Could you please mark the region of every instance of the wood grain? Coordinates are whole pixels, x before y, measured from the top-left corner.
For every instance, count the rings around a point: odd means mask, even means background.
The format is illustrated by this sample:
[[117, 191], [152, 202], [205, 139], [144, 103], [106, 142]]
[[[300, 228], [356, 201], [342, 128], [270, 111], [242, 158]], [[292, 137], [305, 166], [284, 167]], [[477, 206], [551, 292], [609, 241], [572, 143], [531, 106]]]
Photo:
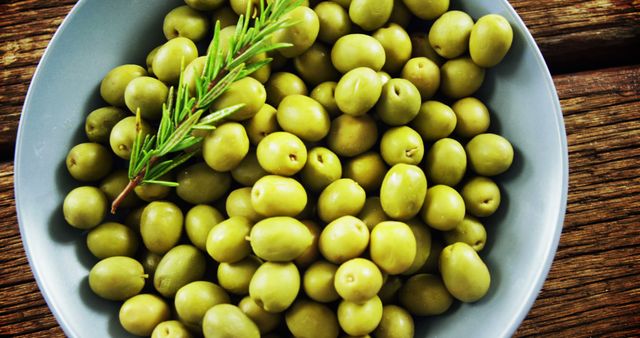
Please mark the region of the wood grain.
[[[542, 2], [535, 0], [509, 0], [530, 30], [541, 49], [552, 71], [556, 73], [625, 64], [636, 62], [640, 59], [640, 0], [546, 0]], [[35, 0], [13, 0], [0, 2], [0, 103], [0, 158], [7, 160], [12, 158], [12, 150], [20, 114], [27, 89], [36, 65], [54, 32], [76, 0], [39, 1]]]

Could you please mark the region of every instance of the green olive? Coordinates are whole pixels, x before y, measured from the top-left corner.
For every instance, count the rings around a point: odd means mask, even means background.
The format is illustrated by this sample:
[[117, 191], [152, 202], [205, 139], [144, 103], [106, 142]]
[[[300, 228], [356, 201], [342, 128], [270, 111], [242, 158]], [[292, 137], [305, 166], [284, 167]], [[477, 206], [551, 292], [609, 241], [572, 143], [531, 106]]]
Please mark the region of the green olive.
[[179, 321], [175, 320], [160, 322], [153, 330], [151, 334], [151, 338], [193, 338], [186, 326]]
[[363, 303], [377, 295], [383, 284], [383, 278], [380, 269], [370, 260], [362, 258], [353, 258], [341, 264], [335, 274], [334, 281], [334, 287], [342, 299], [357, 303]]
[[108, 72], [101, 82], [100, 87], [100, 96], [110, 105], [120, 107], [125, 107], [125, 98], [124, 96], [125, 90], [130, 81], [138, 77], [148, 75], [145, 69], [137, 65], [129, 64], [125, 64], [114, 68]]
[[426, 141], [435, 141], [449, 136], [457, 125], [457, 117], [453, 110], [445, 104], [438, 101], [427, 101], [422, 104], [418, 114], [411, 123], [411, 125], [422, 137]]
[[390, 274], [400, 274], [411, 268], [416, 256], [416, 250], [417, 243], [412, 231], [406, 223], [391, 221], [385, 221], [376, 225], [371, 232], [371, 238], [369, 248], [369, 252], [373, 261], [384, 271]]
[[[109, 202], [113, 202], [129, 183], [129, 179], [127, 171], [124, 169], [119, 169], [114, 171], [102, 180], [99, 187], [100, 189], [105, 195], [109, 201]], [[123, 207], [132, 207], [136, 206], [140, 203], [140, 199], [134, 194], [130, 194], [121, 201], [120, 206]]]
[[312, 98], [321, 104], [329, 114], [332, 117], [336, 117], [341, 114], [341, 112], [338, 107], [335, 98], [335, 91], [338, 83], [332, 81], [328, 81], [322, 83], [317, 86], [311, 91], [310, 96]]
[[347, 215], [357, 215], [361, 210], [365, 203], [366, 195], [364, 189], [357, 184], [354, 180], [345, 178], [334, 181], [323, 190], [318, 199], [318, 217], [325, 222], [330, 222], [340, 217]]
[[219, 304], [210, 308], [204, 315], [202, 328], [205, 338], [224, 338], [233, 337], [256, 338], [260, 338], [260, 331], [254, 322], [244, 313], [237, 306], [229, 304]]
[[88, 233], [86, 241], [89, 251], [95, 256], [100, 259], [116, 256], [126, 256], [131, 257], [136, 253], [138, 246], [138, 240], [136, 235], [132, 229], [122, 224], [112, 222], [106, 222], [94, 228]]
[[436, 20], [432, 25], [429, 31], [428, 39], [430, 44], [438, 54], [448, 59], [453, 59], [463, 54], [468, 50], [470, 33], [474, 24], [473, 20], [467, 13], [457, 10], [453, 10], [445, 13]]
[[389, 220], [388, 216], [385, 213], [381, 205], [380, 198], [374, 196], [366, 199], [365, 204], [363, 208], [357, 217], [364, 222], [369, 230], [373, 229], [374, 226], [381, 222]]
[[240, 163], [237, 167], [231, 170], [231, 175], [235, 181], [244, 186], [249, 187], [253, 185], [261, 178], [268, 174], [260, 165], [258, 161], [257, 156], [255, 149], [250, 149], [249, 153], [245, 157]]
[[272, 133], [281, 129], [277, 121], [277, 110], [272, 106], [266, 103], [253, 117], [245, 122], [246, 131], [250, 140], [252, 145], [258, 145], [263, 138]]
[[454, 99], [466, 97], [475, 93], [481, 86], [484, 80], [485, 74], [485, 70], [477, 65], [468, 57], [459, 57], [461, 58], [452, 59], [443, 64], [440, 69], [441, 79], [441, 84], [440, 88], [443, 94]]
[[332, 49], [331, 54], [332, 63], [338, 71], [345, 73], [353, 69], [360, 67], [368, 67], [376, 71], [381, 70], [386, 61], [385, 51], [381, 43], [373, 37], [363, 34], [349, 34], [341, 37], [336, 41]]
[[307, 150], [302, 140], [292, 133], [286, 132], [275, 132], [268, 135], [259, 143], [256, 151], [258, 160], [262, 168], [268, 172], [277, 175], [290, 176], [295, 174], [303, 168], [307, 160]]
[[431, 233], [427, 225], [415, 218], [406, 222], [410, 228], [416, 240], [416, 255], [410, 268], [403, 272], [403, 275], [413, 275], [423, 267], [428, 259], [431, 251], [432, 242]]
[[206, 250], [206, 242], [207, 236], [211, 228], [224, 220], [224, 216], [215, 208], [207, 205], [196, 205], [188, 211], [185, 217], [185, 230], [188, 237], [192, 244], [201, 250]]
[[377, 141], [378, 132], [376, 123], [370, 115], [354, 116], [343, 114], [332, 121], [330, 131], [327, 137], [327, 146], [338, 155], [347, 157], [351, 157], [359, 155], [371, 149]]
[[196, 81], [202, 74], [207, 60], [207, 56], [202, 56], [195, 59], [186, 66], [183, 72], [183, 80], [189, 91], [192, 96], [196, 96]]
[[393, 8], [389, 20], [389, 22], [398, 24], [403, 27], [407, 27], [409, 24], [412, 17], [411, 13], [402, 0], [394, 0]]
[[320, 255], [319, 250], [319, 240], [320, 234], [322, 230], [318, 224], [314, 221], [310, 220], [302, 220], [302, 222], [310, 233], [312, 237], [312, 241], [310, 246], [305, 250], [294, 260], [295, 264], [299, 267], [306, 267], [310, 265], [318, 259]]
[[439, 274], [438, 266], [439, 264], [439, 260], [441, 253], [445, 246], [445, 241], [439, 237], [438, 233], [434, 233], [434, 236], [432, 236], [430, 251], [426, 261], [422, 267], [419, 270], [420, 273], [435, 273]]
[[249, 256], [244, 259], [237, 262], [231, 263], [223, 262], [218, 265], [217, 274], [218, 283], [227, 291], [237, 295], [247, 295], [249, 292], [249, 288], [250, 282], [255, 272], [261, 264], [260, 260], [253, 256]]
[[109, 300], [116, 300], [120, 301], [128, 299], [138, 294], [144, 286], [147, 275], [144, 274], [143, 266], [133, 258], [120, 256], [113, 256], [102, 260], [92, 267], [89, 273], [89, 285], [91, 289], [96, 295]]
[[428, 174], [428, 179], [435, 184], [444, 184], [452, 187], [458, 184], [462, 179], [466, 171], [467, 163], [467, 156], [463, 147], [459, 142], [454, 139], [448, 138], [442, 138], [434, 143], [427, 153], [425, 164], [425, 170]]
[[227, 192], [231, 183], [231, 178], [229, 174], [218, 172], [212, 169], [205, 162], [201, 162], [185, 167], [178, 171], [177, 176], [177, 183], [179, 184], [176, 188], [177, 195], [183, 200], [192, 204], [201, 204], [210, 203], [217, 200]]
[[185, 3], [190, 7], [197, 10], [206, 11], [208, 11], [215, 10], [227, 2], [223, 0], [185, 0]]
[[459, 242], [463, 242], [469, 245], [477, 252], [481, 251], [485, 245], [487, 236], [485, 228], [477, 218], [466, 214], [464, 218], [453, 230], [442, 233], [447, 244], [453, 244]]
[[376, 72], [370, 68], [364, 67], [359, 67], [349, 71], [342, 76], [335, 89], [335, 100], [338, 107], [343, 113], [355, 116], [360, 116], [365, 114], [374, 107], [381, 95], [383, 86]]
[[156, 254], [144, 249], [144, 250], [139, 260], [143, 267], [145, 272], [148, 276], [146, 282], [151, 289], [153, 286], [153, 279], [157, 266], [162, 258], [162, 255]]
[[292, 46], [284, 48], [278, 50], [282, 55], [289, 58], [298, 56], [305, 52], [315, 41], [319, 32], [319, 19], [315, 12], [309, 7], [300, 6], [292, 10], [284, 15], [282, 19], [294, 21], [293, 25], [275, 32], [272, 39], [273, 43], [290, 43]]
[[488, 268], [472, 247], [465, 243], [461, 242], [457, 242], [444, 248], [440, 257], [439, 265], [445, 287], [450, 292], [452, 296], [461, 301], [466, 302], [474, 302], [482, 298], [488, 292], [490, 285], [490, 274]]
[[327, 306], [313, 301], [305, 300], [297, 300], [286, 313], [285, 320], [287, 327], [294, 337], [305, 338], [337, 338], [339, 333], [339, 324], [335, 313]]
[[263, 216], [257, 213], [253, 207], [251, 200], [251, 187], [243, 187], [245, 188], [240, 188], [233, 191], [228, 195], [225, 203], [225, 207], [228, 217], [241, 216], [246, 218], [253, 222], [257, 222], [263, 218]]
[[373, 331], [379, 324], [382, 318], [383, 306], [379, 297], [375, 296], [374, 297], [361, 304], [344, 300], [338, 305], [337, 314], [339, 323], [343, 331], [352, 336], [358, 336], [365, 335]]
[[287, 96], [280, 102], [277, 112], [277, 120], [282, 129], [299, 137], [303, 140], [312, 142], [321, 140], [328, 134], [330, 127], [330, 120], [329, 115], [322, 105], [310, 97], [296, 94]]
[[303, 286], [305, 294], [310, 298], [316, 301], [326, 303], [332, 302], [339, 299], [340, 297], [335, 288], [334, 284], [335, 274], [339, 266], [322, 260], [319, 260], [310, 265], [305, 272], [303, 278]]
[[267, 261], [286, 262], [294, 260], [311, 245], [313, 238], [311, 234], [305, 225], [296, 219], [289, 217], [271, 217], [258, 222], [252, 228], [249, 236], [251, 247], [254, 253], [260, 258]]
[[152, 49], [147, 55], [145, 61], [147, 68], [148, 75], [152, 76], [156, 76], [155, 75], [153, 71], [153, 61], [157, 52], [162, 45], [161, 45]]
[[193, 281], [183, 286], [176, 292], [174, 301], [176, 314], [180, 321], [196, 332], [201, 331], [204, 316], [208, 309], [219, 304], [226, 304], [230, 303], [230, 299], [226, 291], [216, 284], [206, 281]]
[[63, 214], [67, 223], [76, 228], [85, 230], [93, 228], [102, 222], [107, 212], [107, 199], [104, 194], [100, 189], [90, 186], [81, 186], [70, 191], [65, 198], [63, 202]]
[[294, 59], [294, 66], [297, 72], [305, 82], [311, 85], [316, 85], [323, 82], [335, 80], [339, 78], [339, 74], [331, 62], [330, 51], [323, 43], [316, 42], [302, 54], [298, 56]]
[[417, 215], [423, 205], [427, 191], [427, 180], [422, 170], [418, 166], [400, 163], [393, 166], [386, 174], [381, 186], [380, 193], [380, 200], [383, 209], [388, 216], [395, 219], [406, 220], [411, 218]]
[[375, 110], [379, 118], [388, 125], [397, 126], [407, 124], [418, 114], [421, 103], [421, 98], [420, 93], [414, 84], [408, 80], [401, 78], [396, 78], [388, 81], [382, 88], [381, 96], [376, 105]]
[[397, 127], [391, 128], [384, 133], [380, 142], [380, 152], [384, 160], [388, 165], [392, 166], [399, 163], [412, 164], [418, 165], [421, 162], [424, 155], [424, 145], [420, 134], [411, 128], [406, 126]]
[[490, 124], [490, 117], [488, 109], [481, 101], [473, 97], [468, 97], [456, 101], [451, 107], [453, 110], [457, 119], [457, 123], [455, 127], [455, 133], [464, 138], [471, 138], [479, 134], [486, 132]]
[[513, 31], [508, 21], [502, 16], [498, 14], [490, 14], [482, 17], [478, 20], [471, 31], [469, 43], [469, 49], [471, 57], [476, 64], [484, 68], [492, 67], [500, 63], [510, 48], [513, 40]]
[[377, 338], [410, 338], [414, 337], [415, 328], [413, 319], [410, 313], [406, 310], [396, 305], [387, 305], [383, 307], [383, 312], [381, 321], [379, 325], [373, 333]]
[[[271, 75], [271, 63], [266, 63], [258, 69], [253, 72], [249, 76], [257, 80], [262, 84], [266, 83], [269, 79]], [[258, 54], [250, 59], [249, 62], [258, 62], [266, 60], [268, 57], [266, 52]]]
[[426, 274], [417, 274], [408, 279], [400, 291], [400, 304], [413, 315], [418, 316], [432, 316], [441, 314], [447, 311], [453, 302], [453, 298], [449, 292], [445, 287], [440, 277], [436, 275]]
[[72, 148], [67, 155], [66, 160], [66, 167], [73, 178], [79, 181], [86, 182], [99, 180], [107, 175], [111, 171], [113, 160], [110, 152], [102, 145], [98, 143], [81, 143]]
[[302, 185], [296, 179], [274, 175], [267, 175], [258, 180], [252, 188], [251, 193], [251, 202], [255, 211], [262, 215], [267, 217], [276, 216], [296, 216], [304, 209], [307, 203], [307, 194]]
[[502, 173], [509, 169], [513, 161], [514, 153], [513, 147], [507, 139], [499, 135], [490, 133], [484, 133], [475, 136], [468, 142], [465, 148], [469, 159], [469, 163], [472, 169], [478, 174], [484, 176], [494, 176]]
[[412, 13], [417, 17], [424, 20], [432, 20], [439, 17], [446, 12], [449, 7], [449, 0], [403, 0], [405, 4]]
[[252, 16], [256, 14], [259, 8], [260, 0], [229, 0], [230, 6], [237, 15], [246, 15], [248, 12]]
[[465, 205], [463, 200], [459, 193], [454, 189], [445, 185], [435, 185], [427, 190], [425, 201], [420, 214], [421, 218], [426, 224], [435, 229], [443, 231], [452, 230], [464, 218], [465, 210]]
[[148, 204], [143, 211], [140, 226], [141, 235], [144, 245], [150, 251], [159, 254], [164, 254], [176, 245], [180, 238], [182, 233], [183, 223], [183, 214], [179, 207], [170, 202], [159, 201], [155, 201]]
[[189, 6], [185, 5], [174, 8], [166, 15], [163, 22], [163, 30], [165, 37], [169, 40], [178, 37], [185, 37], [195, 42], [199, 41], [206, 37], [209, 31], [209, 20], [205, 14], [194, 9]]
[[254, 323], [258, 328], [261, 334], [264, 334], [272, 331], [280, 324], [282, 316], [278, 313], [270, 313], [261, 308], [250, 296], [245, 296], [238, 304], [238, 306], [244, 314], [248, 316]]
[[204, 276], [206, 264], [205, 257], [202, 252], [195, 247], [190, 245], [178, 245], [169, 250], [162, 258], [157, 267], [154, 276], [154, 285], [156, 290], [165, 297], [174, 297], [177, 291], [184, 286], [192, 282], [200, 279]]
[[300, 173], [301, 182], [307, 187], [316, 192], [321, 191], [331, 183], [342, 177], [342, 166], [340, 160], [337, 155], [327, 148], [321, 147], [311, 148], [308, 154], [308, 158], [306, 163]]
[[349, 6], [349, 16], [352, 22], [356, 24], [366, 31], [373, 31], [383, 26], [388, 20], [391, 14], [393, 7], [393, 0], [352, 0]]
[[251, 77], [246, 77], [235, 82], [229, 86], [228, 90], [215, 100], [211, 107], [212, 111], [223, 109], [234, 105], [243, 104], [244, 106], [232, 114], [229, 118], [234, 121], [241, 121], [246, 120], [254, 116], [262, 107], [265, 103], [267, 98], [267, 92], [264, 85], [257, 80]]
[[381, 184], [388, 169], [382, 157], [376, 152], [367, 152], [351, 159], [345, 164], [344, 177], [352, 179], [358, 183], [366, 192], [375, 192], [379, 191]]
[[[136, 116], [129, 116], [116, 123], [112, 129], [109, 137], [109, 141], [112, 151], [119, 157], [126, 160], [129, 160], [134, 141], [138, 134], [137, 129]], [[141, 119], [139, 125], [141, 133], [142, 138], [151, 133], [151, 128], [147, 122]]]
[[401, 278], [397, 276], [391, 275], [386, 275], [387, 277], [385, 282], [378, 293], [378, 296], [384, 304], [392, 304], [397, 303], [398, 294], [403, 284], [403, 282]]
[[446, 60], [439, 55], [433, 48], [430, 44], [428, 40], [428, 33], [419, 32], [415, 32], [410, 35], [412, 44], [412, 57], [416, 58], [419, 57], [423, 57], [427, 58], [433, 62], [439, 67], [443, 64]]
[[228, 122], [219, 126], [214, 130], [207, 134], [203, 141], [202, 151], [205, 162], [213, 169], [220, 172], [229, 171], [237, 167], [249, 151], [249, 140], [246, 132], [243, 126], [236, 122]]
[[300, 95], [308, 95], [308, 90], [306, 84], [298, 75], [288, 72], [279, 72], [272, 75], [266, 85], [266, 90], [268, 102], [274, 106], [278, 106], [283, 99], [288, 96], [297, 94]]
[[383, 86], [390, 80], [391, 80], [391, 76], [389, 73], [382, 71], [378, 71], [377, 73], [380, 80]]
[[335, 2], [329, 1], [323, 1], [318, 3], [314, 9], [319, 19], [319, 29], [318, 40], [331, 44], [335, 43], [339, 38], [350, 33], [352, 24], [347, 11], [341, 6]]
[[268, 312], [273, 313], [282, 312], [289, 308], [296, 298], [300, 288], [300, 274], [294, 263], [265, 262], [258, 268], [250, 282], [249, 293], [252, 299], [261, 307]]
[[383, 27], [378, 29], [372, 36], [380, 42], [385, 50], [386, 60], [382, 70], [392, 73], [396, 73], [402, 69], [404, 64], [411, 58], [412, 47], [410, 37], [403, 27], [395, 23], [391, 23]]
[[140, 234], [140, 224], [142, 216], [143, 211], [146, 206], [146, 204], [144, 205], [136, 208], [129, 211], [124, 219], [124, 224], [131, 228], [136, 234]]
[[85, 125], [85, 132], [89, 141], [105, 144], [109, 142], [110, 133], [113, 128], [119, 121], [128, 116], [128, 115], [123, 109], [109, 106], [108, 107], [104, 107], [93, 110], [86, 118]]
[[144, 336], [150, 336], [157, 325], [170, 319], [170, 308], [162, 298], [152, 294], [140, 294], [126, 300], [122, 305], [119, 311], [119, 319], [120, 323], [125, 330], [133, 335]]
[[414, 57], [406, 62], [402, 68], [401, 77], [411, 82], [419, 91], [422, 100], [427, 100], [433, 97], [440, 85], [441, 80], [440, 77], [440, 69], [436, 63], [425, 57]]
[[342, 216], [329, 223], [321, 232], [318, 244], [322, 256], [330, 262], [338, 264], [359, 256], [365, 251], [369, 243], [370, 234], [366, 225], [360, 220], [352, 216]]
[[498, 208], [501, 202], [501, 194], [498, 186], [492, 179], [480, 176], [477, 176], [467, 181], [462, 188], [461, 193], [466, 206], [467, 212], [477, 217], [486, 217], [492, 215]]
[[194, 42], [187, 38], [183, 37], [177, 37], [170, 40], [161, 46], [156, 53], [152, 65], [155, 76], [160, 80], [166, 83], [176, 84], [178, 82], [183, 65], [187, 65], [198, 57], [198, 51]]
[[[235, 25], [238, 22], [239, 16], [230, 6], [226, 5], [220, 7], [212, 12], [212, 28], [218, 22], [220, 22], [220, 29]], [[218, 1], [224, 3], [228, 2], [224, 0], [213, 0]], [[195, 1], [191, 0], [189, 1]]]
[[209, 255], [217, 262], [227, 262], [231, 263], [239, 261], [248, 256], [251, 252], [251, 248], [249, 243], [246, 239], [250, 232], [252, 224], [246, 217], [235, 216], [221, 222], [212, 227], [208, 235], [206, 245], [206, 249]]

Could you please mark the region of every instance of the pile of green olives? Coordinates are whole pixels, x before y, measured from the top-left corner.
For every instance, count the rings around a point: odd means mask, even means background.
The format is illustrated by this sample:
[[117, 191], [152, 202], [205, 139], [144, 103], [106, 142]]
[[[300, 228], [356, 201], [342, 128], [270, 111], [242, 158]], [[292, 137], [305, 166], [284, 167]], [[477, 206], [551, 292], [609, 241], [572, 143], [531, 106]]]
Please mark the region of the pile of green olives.
[[473, 94], [481, 87], [487, 70], [501, 62], [511, 46], [513, 34], [509, 21], [494, 13], [475, 19], [460, 10], [449, 10], [449, 0], [363, 0], [307, 1], [287, 14], [294, 24], [273, 34], [272, 42], [290, 42], [291, 46], [256, 57], [273, 62], [235, 83], [213, 105], [213, 110], [241, 103], [244, 108], [206, 134], [193, 159], [162, 178], [179, 183], [176, 188], [153, 184], [138, 185], [122, 202], [118, 215], [107, 217], [109, 205], [128, 183], [126, 167], [136, 133], [135, 111], [140, 110], [142, 134], [155, 134], [165, 101], [178, 80], [184, 63], [184, 78], [191, 92], [206, 60], [202, 42], [210, 39], [214, 22], [221, 23], [221, 47], [224, 51], [240, 14], [260, 12], [259, 0], [185, 0], [185, 4], [167, 13], [162, 29], [168, 41], [147, 53], [146, 65], [121, 65], [108, 72], [100, 83], [100, 93], [107, 105], [90, 112], [85, 123], [87, 141], [71, 148], [65, 161], [69, 174], [83, 185], [70, 191], [62, 203], [66, 223], [86, 232], [86, 246], [97, 261], [88, 274], [89, 287], [102, 298], [121, 303], [119, 322], [130, 334], [155, 337], [382, 337], [413, 337], [415, 317], [445, 314], [455, 300], [474, 303], [486, 295], [491, 285], [490, 271], [479, 255], [488, 241], [485, 226], [501, 204], [501, 190], [496, 179], [512, 165], [515, 150], [507, 139], [491, 131], [491, 109]]

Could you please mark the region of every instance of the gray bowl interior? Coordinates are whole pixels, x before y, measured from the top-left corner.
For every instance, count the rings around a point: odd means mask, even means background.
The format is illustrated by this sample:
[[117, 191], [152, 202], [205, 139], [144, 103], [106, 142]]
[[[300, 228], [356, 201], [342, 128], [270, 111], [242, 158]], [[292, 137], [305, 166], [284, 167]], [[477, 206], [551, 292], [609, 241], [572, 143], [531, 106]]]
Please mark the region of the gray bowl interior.
[[[87, 113], [103, 104], [99, 96], [99, 81], [109, 69], [124, 63], [144, 64], [145, 54], [164, 40], [161, 31], [163, 15], [183, 1], [113, 0], [80, 0], [58, 31], [42, 59], [30, 86], [20, 124], [15, 159], [15, 189], [20, 227], [26, 251], [37, 282], [49, 306], [67, 335], [74, 337], [128, 336], [120, 327], [117, 316], [119, 304], [100, 299], [91, 293], [86, 277], [95, 260], [86, 249], [83, 233], [65, 224], [61, 210], [62, 199], [77, 184], [67, 174], [63, 159], [70, 148], [84, 139], [83, 122]], [[566, 140], [560, 107], [553, 83], [540, 53], [524, 25], [506, 1], [483, 0], [479, 1], [453, 1], [452, 7], [465, 10], [476, 19], [483, 14], [500, 13], [510, 21], [515, 32], [513, 48], [502, 64], [489, 72], [479, 96], [492, 109], [492, 130], [506, 136], [513, 144], [516, 152], [513, 168], [500, 178], [504, 202], [500, 212], [486, 222], [490, 240], [483, 254], [492, 274], [492, 286], [488, 296], [476, 303], [455, 306], [446, 315], [417, 321], [417, 337], [506, 337], [513, 333], [533, 303], [548, 271], [559, 239], [565, 209], [568, 171]]]

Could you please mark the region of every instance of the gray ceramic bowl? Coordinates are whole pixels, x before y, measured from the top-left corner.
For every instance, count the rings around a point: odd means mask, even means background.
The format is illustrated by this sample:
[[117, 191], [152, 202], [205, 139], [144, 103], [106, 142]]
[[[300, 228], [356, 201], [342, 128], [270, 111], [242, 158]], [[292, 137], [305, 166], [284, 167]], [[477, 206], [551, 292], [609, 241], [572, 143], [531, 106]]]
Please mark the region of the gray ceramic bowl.
[[[115, 0], [80, 0], [60, 27], [45, 53], [33, 78], [25, 103], [18, 135], [15, 162], [15, 189], [20, 227], [27, 255], [39, 286], [50, 308], [67, 335], [74, 337], [128, 336], [118, 324], [118, 303], [103, 300], [93, 295], [88, 286], [87, 275], [95, 260], [85, 247], [85, 234], [65, 224], [60, 209], [65, 194], [77, 185], [66, 172], [64, 159], [70, 147], [83, 140], [83, 122], [87, 113], [103, 104], [99, 96], [99, 82], [108, 70], [123, 63], [144, 64], [146, 53], [164, 40], [161, 31], [163, 15], [183, 1]], [[500, 178], [503, 191], [503, 205], [498, 214], [487, 221], [489, 241], [483, 255], [492, 273], [492, 285], [489, 294], [479, 302], [454, 306], [446, 315], [417, 321], [417, 337], [507, 337], [515, 331], [533, 303], [550, 267], [561, 231], [566, 203], [568, 169], [566, 140], [561, 112], [553, 83], [540, 53], [524, 24], [505, 0], [475, 0], [471, 1], [453, 1], [453, 7], [463, 9], [476, 18], [489, 13], [500, 13], [510, 21], [514, 29], [514, 44], [508, 56], [501, 65], [489, 72], [479, 96], [487, 103], [493, 114], [492, 129], [510, 139], [516, 151], [513, 168]]]

